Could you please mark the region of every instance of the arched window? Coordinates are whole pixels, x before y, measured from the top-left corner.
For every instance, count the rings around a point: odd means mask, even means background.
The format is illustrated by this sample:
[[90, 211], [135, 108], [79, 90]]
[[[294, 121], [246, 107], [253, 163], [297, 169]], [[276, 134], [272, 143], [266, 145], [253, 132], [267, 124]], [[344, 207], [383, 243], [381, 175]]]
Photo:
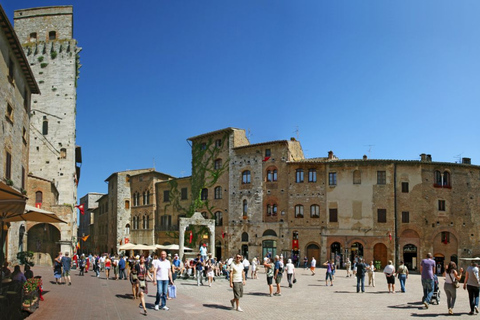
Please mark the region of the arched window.
[[216, 159], [214, 163], [214, 169], [217, 170], [221, 169], [222, 165], [222, 159]]
[[222, 189], [219, 185], [218, 187], [215, 187], [214, 192], [214, 198], [217, 199], [222, 199]]
[[278, 212], [278, 209], [277, 204], [267, 204], [267, 216], [276, 216]]
[[242, 234], [241, 241], [244, 242], [248, 242], [249, 238], [248, 233], [244, 232]]
[[217, 211], [216, 213], [215, 211], [215, 225], [218, 226], [222, 226], [223, 224], [223, 215], [221, 211]]
[[434, 186], [437, 187], [450, 187], [451, 183], [451, 177], [449, 172], [448, 171], [444, 171], [443, 173], [438, 170], [436, 170], [435, 173], [435, 181]]
[[450, 173], [447, 171], [446, 170], [443, 174], [443, 186], [450, 186]]
[[278, 209], [276, 204], [273, 204], [272, 207], [272, 214], [273, 216], [277, 216]]
[[125, 200], [125, 209], [130, 209], [130, 201], [129, 200]]
[[267, 171], [267, 182], [274, 182], [278, 180], [278, 173], [277, 169], [270, 169], [268, 170]]
[[296, 205], [295, 208], [295, 218], [303, 218], [304, 216], [304, 210], [303, 205]]
[[208, 190], [207, 188], [203, 188], [201, 192], [201, 200], [207, 200], [208, 198]]
[[267, 204], [266, 210], [267, 212], [267, 216], [271, 216], [272, 214], [272, 208], [270, 204]]
[[310, 217], [313, 218], [319, 218], [320, 214], [319, 216], [319, 206], [317, 205], [311, 205], [310, 208]]
[[147, 203], [147, 197], [146, 192], [144, 192], [142, 193], [143, 201], [143, 205], [146, 205]]
[[66, 148], [61, 148], [60, 151], [60, 159], [66, 159], [67, 156], [67, 152]]
[[271, 229], [269, 229], [265, 231], [262, 236], [264, 237], [267, 236], [272, 236], [277, 237], [277, 235], [275, 231]]
[[42, 135], [48, 135], [48, 120], [45, 115], [43, 118], [42, 131]]
[[243, 217], [247, 217], [248, 211], [248, 203], [246, 199], [244, 199], [243, 202]]
[[130, 233], [130, 224], [127, 224], [125, 227], [125, 235], [129, 235]]
[[41, 191], [37, 191], [35, 194], [35, 205], [37, 208], [41, 208], [43, 201], [43, 193]]
[[204, 219], [207, 219], [207, 212], [203, 211], [205, 212], [201, 212], [202, 215]]
[[248, 170], [246, 170], [242, 172], [242, 184], [250, 184], [251, 182], [251, 172]]

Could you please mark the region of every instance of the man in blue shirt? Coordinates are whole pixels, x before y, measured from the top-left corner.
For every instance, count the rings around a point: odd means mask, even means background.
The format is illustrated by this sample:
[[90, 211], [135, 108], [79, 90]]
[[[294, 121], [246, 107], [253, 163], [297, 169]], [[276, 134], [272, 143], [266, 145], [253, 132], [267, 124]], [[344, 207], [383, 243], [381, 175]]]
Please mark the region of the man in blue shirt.
[[279, 256], [277, 254], [275, 258], [274, 271], [274, 277], [277, 288], [277, 291], [273, 294], [276, 296], [281, 296], [281, 291], [280, 284], [282, 279], [283, 271], [284, 268], [283, 261], [281, 261]]
[[126, 264], [125, 259], [122, 254], [119, 260], [118, 264], [119, 270], [119, 278], [121, 281], [122, 277], [124, 280], [127, 280], [126, 271], [125, 273], [125, 268]]
[[68, 278], [68, 284], [70, 287], [71, 283], [70, 272], [72, 264], [72, 260], [69, 256], [69, 252], [65, 252], [65, 255], [62, 257], [60, 262], [62, 266], [63, 271], [63, 275], [65, 282], [66, 284]]
[[175, 281], [179, 274], [181, 270], [181, 265], [178, 254], [175, 254], [174, 258], [172, 262], [172, 280]]
[[197, 282], [197, 286], [200, 286], [200, 283], [203, 287], [203, 280], [202, 276], [203, 272], [204, 260], [202, 259], [201, 254], [198, 254], [197, 258], [195, 260], [194, 258], [194, 263], [196, 271]]

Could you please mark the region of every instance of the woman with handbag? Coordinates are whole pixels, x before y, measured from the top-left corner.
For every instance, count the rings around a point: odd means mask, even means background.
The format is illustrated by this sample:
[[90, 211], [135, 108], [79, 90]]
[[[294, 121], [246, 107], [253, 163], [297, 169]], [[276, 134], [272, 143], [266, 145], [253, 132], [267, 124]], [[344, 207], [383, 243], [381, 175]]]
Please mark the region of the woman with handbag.
[[453, 309], [455, 304], [456, 298], [456, 290], [459, 286], [459, 281], [464, 268], [460, 269], [460, 273], [457, 273], [457, 267], [455, 262], [451, 261], [445, 268], [444, 277], [445, 275], [445, 280], [444, 289], [446, 294], [447, 300], [448, 313], [453, 315]]
[[145, 259], [143, 255], [142, 257], [141, 255], [139, 264], [135, 264], [135, 269], [137, 273], [138, 293], [141, 300], [141, 302], [140, 306], [143, 307], [143, 314], [147, 316], [147, 312], [145, 304], [145, 295], [148, 294], [147, 277], [150, 278], [150, 281], [154, 281], [145, 263]]

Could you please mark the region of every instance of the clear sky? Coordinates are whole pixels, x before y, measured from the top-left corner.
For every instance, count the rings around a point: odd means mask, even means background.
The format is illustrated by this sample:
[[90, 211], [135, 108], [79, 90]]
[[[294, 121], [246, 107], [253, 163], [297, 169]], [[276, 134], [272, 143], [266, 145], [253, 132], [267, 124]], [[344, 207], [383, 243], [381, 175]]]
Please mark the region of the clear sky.
[[252, 143], [299, 138], [307, 158], [326, 156], [330, 149], [341, 159], [357, 159], [365, 155], [378, 159], [418, 160], [421, 153], [432, 154], [433, 161], [456, 162], [461, 157], [471, 157], [473, 164], [480, 165], [480, 18], [480, 1], [404, 0], [400, 1], [378, 0], [346, 1], [240, 0], [218, 1], [144, 0], [140, 1], [112, 0], [0, 0], [3, 8], [13, 21], [13, 10], [32, 7], [70, 4], [74, 5], [74, 36], [82, 50], [80, 56], [82, 65], [77, 94], [77, 144], [82, 146], [83, 159], [79, 198], [89, 192], [107, 192], [106, 178], [112, 173], [129, 169], [156, 167], [157, 171], [180, 177], [191, 174], [191, 153], [186, 138], [227, 127], [246, 128]]

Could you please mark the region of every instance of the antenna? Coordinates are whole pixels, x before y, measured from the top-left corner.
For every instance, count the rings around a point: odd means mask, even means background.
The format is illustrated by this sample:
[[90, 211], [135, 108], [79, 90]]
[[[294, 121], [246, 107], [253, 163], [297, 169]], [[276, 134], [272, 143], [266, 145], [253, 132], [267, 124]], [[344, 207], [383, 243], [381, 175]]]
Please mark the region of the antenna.
[[299, 141], [299, 127], [298, 124], [295, 128], [297, 129], [292, 133], [295, 133], [297, 141], [298, 139]]
[[457, 163], [462, 163], [462, 156], [464, 152], [463, 152], [457, 155], [453, 157], [458, 160], [455, 162]]
[[251, 131], [249, 128], [248, 131], [247, 137], [250, 142], [252, 136]]
[[370, 158], [371, 150], [372, 152], [372, 147], [376, 145], [372, 145], [371, 144], [367, 145], [363, 145], [369, 147], [367, 153], [368, 151], [368, 158]]
[[155, 171], [155, 159], [153, 156], [153, 167]]

